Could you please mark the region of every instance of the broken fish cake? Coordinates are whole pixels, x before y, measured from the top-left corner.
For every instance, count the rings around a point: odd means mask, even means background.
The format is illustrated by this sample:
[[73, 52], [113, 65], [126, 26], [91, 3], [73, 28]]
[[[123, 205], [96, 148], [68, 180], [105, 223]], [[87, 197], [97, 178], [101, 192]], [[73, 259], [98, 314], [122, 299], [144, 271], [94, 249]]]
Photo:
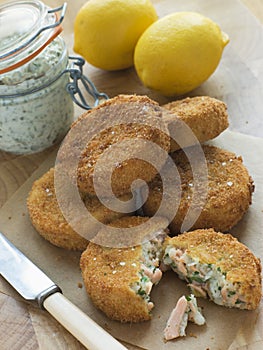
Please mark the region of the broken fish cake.
[[[109, 318], [123, 322], [137, 322], [146, 321], [151, 319], [151, 311], [154, 305], [150, 298], [150, 293], [153, 285], [158, 283], [162, 276], [159, 266], [162, 256], [162, 245], [163, 241], [166, 236], [166, 228], [168, 223], [166, 219], [156, 217], [153, 223], [149, 225], [146, 231], [139, 233], [142, 235], [152, 233], [154, 238], [135, 246], [110, 248], [98, 244], [90, 243], [86, 250], [82, 253], [80, 265], [85, 286], [88, 294], [95, 306], [104, 312]], [[137, 226], [147, 222], [149, 218], [132, 216], [134, 217], [124, 217], [112, 223], [112, 227], [125, 228]], [[103, 239], [104, 232], [99, 232], [98, 235]], [[118, 244], [118, 236], [115, 243]], [[119, 237], [120, 241], [124, 237]]]
[[165, 248], [164, 252], [163, 263], [171, 267], [178, 275], [182, 279], [186, 281], [192, 292], [196, 296], [207, 297], [217, 304], [232, 308], [252, 310], [257, 308], [260, 302], [262, 294], [261, 279], [261, 264], [259, 259], [243, 244], [231, 235], [217, 232], [212, 229], [204, 229], [184, 233], [172, 238], [168, 237], [164, 243]]

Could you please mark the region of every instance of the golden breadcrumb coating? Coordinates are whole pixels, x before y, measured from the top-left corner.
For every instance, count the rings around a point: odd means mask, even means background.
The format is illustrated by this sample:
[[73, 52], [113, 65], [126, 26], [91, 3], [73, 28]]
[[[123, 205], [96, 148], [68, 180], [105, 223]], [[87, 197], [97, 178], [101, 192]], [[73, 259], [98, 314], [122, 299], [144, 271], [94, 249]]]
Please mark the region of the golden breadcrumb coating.
[[[90, 243], [86, 250], [82, 253], [80, 265], [84, 282], [87, 292], [94, 304], [110, 318], [124, 322], [136, 322], [147, 321], [152, 317], [148, 306], [148, 302], [144, 299], [132, 289], [132, 285], [138, 282], [140, 278], [142, 257], [143, 251], [141, 245], [127, 248], [108, 248], [92, 243]], [[127, 227], [133, 227], [145, 223], [150, 218], [142, 217], [124, 217], [112, 223], [111, 226], [124, 228]], [[152, 230], [161, 229], [165, 229], [167, 225], [167, 220], [160, 219], [160, 222], [156, 221], [152, 226]]]
[[[199, 96], [195, 97], [188, 97], [184, 99], [174, 101], [162, 106], [172, 112], [175, 116], [187, 124], [195, 135], [200, 143], [201, 143], [214, 138], [217, 136], [228, 127], [228, 116], [226, 104], [224, 102], [208, 96]], [[177, 126], [176, 119], [172, 118], [168, 114], [167, 120], [170, 132]], [[173, 140], [171, 140], [171, 152], [180, 149], [179, 145]], [[188, 146], [192, 146], [191, 142]]]
[[[30, 218], [33, 225], [40, 235], [53, 244], [59, 247], [74, 250], [79, 250], [83, 251], [88, 246], [88, 241], [83, 237], [74, 231], [64, 217], [58, 204], [55, 192], [54, 183], [54, 168], [52, 168], [40, 178], [35, 181], [29, 194], [27, 201], [27, 205]], [[102, 205], [96, 197], [83, 196], [84, 203], [90, 213], [99, 221], [106, 224], [127, 214], [115, 212]], [[130, 198], [128, 195], [122, 198], [126, 200]]]
[[[191, 229], [204, 228], [213, 228], [217, 231], [225, 232], [234, 226], [243, 216], [248, 209], [251, 203], [252, 193], [254, 189], [253, 182], [246, 168], [243, 164], [241, 157], [237, 157], [234, 153], [229, 152], [216, 147], [205, 145], [203, 149], [206, 160], [208, 171], [208, 192], [206, 200], [200, 215], [191, 228]], [[169, 227], [172, 234], [176, 234], [180, 233], [182, 223], [191, 204], [193, 193], [194, 184], [191, 166], [183, 150], [180, 150], [170, 154], [179, 172], [181, 180], [181, 199], [179, 207], [175, 216], [171, 222]], [[162, 197], [162, 184], [159, 175], [149, 185], [149, 196], [143, 208], [145, 215], [152, 216], [159, 208]], [[174, 199], [167, 192], [166, 197], [167, 204], [173, 203]], [[165, 213], [158, 214], [165, 216]]]
[[76, 123], [80, 122], [81, 120], [86, 118], [92, 111], [112, 105], [132, 102], [140, 103], [143, 105], [151, 104], [150, 105], [154, 104], [159, 107], [159, 104], [155, 101], [144, 95], [137, 95], [135, 94], [131, 95], [127, 95], [121, 94], [104, 101], [100, 104], [92, 109], [85, 112], [75, 121], [73, 122], [71, 127], [74, 127]]
[[[95, 166], [98, 173], [99, 185], [102, 196], [107, 197], [112, 195], [111, 190], [117, 196], [127, 193], [131, 191], [131, 185], [134, 180], [141, 179], [147, 182], [152, 180], [167, 158], [166, 154], [170, 147], [170, 140], [167, 129], [162, 120], [162, 108], [155, 102], [144, 96], [129, 95], [125, 96], [121, 95], [105, 102], [79, 118], [73, 125], [70, 134], [74, 133], [74, 130], [80, 130], [72, 141], [68, 143], [66, 138], [58, 154], [58, 161], [64, 161], [71, 177], [75, 176], [72, 169], [72, 165], [78, 155], [80, 155], [78, 165], [77, 176], [77, 180], [80, 191], [93, 195], [97, 194], [94, 187], [94, 176]], [[86, 136], [90, 129], [91, 120], [96, 131], [92, 138], [86, 144]], [[152, 143], [154, 143], [165, 151], [163, 157], [160, 157], [152, 147]], [[107, 169], [111, 169], [111, 188], [106, 184], [106, 173]], [[150, 156], [152, 161], [147, 161], [139, 158], [142, 156]], [[98, 164], [98, 160], [100, 160], [102, 155], [107, 157]], [[108, 120], [114, 123], [111, 127], [107, 125]], [[121, 161], [117, 160], [125, 155], [125, 159]], [[107, 127], [103, 128], [104, 122]], [[112, 163], [112, 168], [108, 165]]]
[[197, 259], [202, 264], [215, 264], [226, 276], [226, 280], [230, 282], [236, 287], [239, 294], [243, 297], [246, 304], [246, 309], [256, 309], [260, 302], [262, 294], [261, 279], [261, 265], [260, 261], [249, 249], [230, 234], [225, 234], [218, 232], [216, 232], [212, 229], [205, 229], [203, 230], [197, 230], [190, 232], [184, 233], [172, 238], [166, 238], [164, 246], [171, 245], [184, 251], [192, 258]]

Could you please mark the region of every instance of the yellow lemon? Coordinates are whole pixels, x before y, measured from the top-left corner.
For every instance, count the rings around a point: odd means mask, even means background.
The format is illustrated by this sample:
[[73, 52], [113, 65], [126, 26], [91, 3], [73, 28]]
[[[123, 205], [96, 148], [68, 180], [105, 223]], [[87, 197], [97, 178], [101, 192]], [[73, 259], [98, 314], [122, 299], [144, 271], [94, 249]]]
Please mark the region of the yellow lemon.
[[80, 9], [75, 19], [74, 28], [74, 51], [83, 56], [91, 64], [99, 68], [107, 70], [118, 70], [127, 68], [133, 66], [133, 57], [136, 44], [139, 38], [146, 28], [158, 19], [155, 9], [149, 0], [90, 0]]
[[138, 41], [135, 50], [134, 62], [137, 73], [144, 85], [161, 93], [168, 96], [184, 94], [192, 90], [208, 79], [210, 75], [214, 72], [220, 61], [224, 47], [229, 41], [228, 36], [222, 32], [219, 26], [210, 19], [200, 14], [193, 12], [177, 12], [169, 15], [153, 23], [142, 35]]

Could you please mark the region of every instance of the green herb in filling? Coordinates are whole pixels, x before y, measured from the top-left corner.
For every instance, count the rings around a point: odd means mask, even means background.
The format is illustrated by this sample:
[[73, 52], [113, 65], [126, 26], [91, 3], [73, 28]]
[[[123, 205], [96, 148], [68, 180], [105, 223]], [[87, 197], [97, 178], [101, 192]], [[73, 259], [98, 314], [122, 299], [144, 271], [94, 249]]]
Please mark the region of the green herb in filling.
[[192, 276], [191, 279], [193, 281], [195, 281], [199, 283], [203, 283], [204, 282], [202, 278], [197, 276]]
[[229, 291], [228, 293], [228, 297], [229, 297], [236, 294], [236, 292], [234, 291]]
[[144, 296], [146, 294], [145, 290], [144, 290], [141, 288], [140, 288], [137, 293], [138, 294], [142, 296]]
[[236, 304], [240, 304], [244, 302], [239, 299], [237, 299], [235, 303]]

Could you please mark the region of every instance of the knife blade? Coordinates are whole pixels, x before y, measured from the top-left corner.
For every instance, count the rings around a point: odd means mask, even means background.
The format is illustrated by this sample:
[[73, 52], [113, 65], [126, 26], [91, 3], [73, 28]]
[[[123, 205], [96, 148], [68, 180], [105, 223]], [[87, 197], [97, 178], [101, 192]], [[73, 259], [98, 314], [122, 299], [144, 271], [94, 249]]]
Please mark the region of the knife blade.
[[18, 249], [0, 232], [0, 273], [17, 291], [23, 298], [29, 301], [38, 303], [39, 307], [46, 310], [86, 347], [90, 350], [104, 350], [108, 348], [112, 350], [128, 350], [124, 346], [91, 319], [83, 312], [63, 296], [61, 289], [41, 270], [32, 262]]

